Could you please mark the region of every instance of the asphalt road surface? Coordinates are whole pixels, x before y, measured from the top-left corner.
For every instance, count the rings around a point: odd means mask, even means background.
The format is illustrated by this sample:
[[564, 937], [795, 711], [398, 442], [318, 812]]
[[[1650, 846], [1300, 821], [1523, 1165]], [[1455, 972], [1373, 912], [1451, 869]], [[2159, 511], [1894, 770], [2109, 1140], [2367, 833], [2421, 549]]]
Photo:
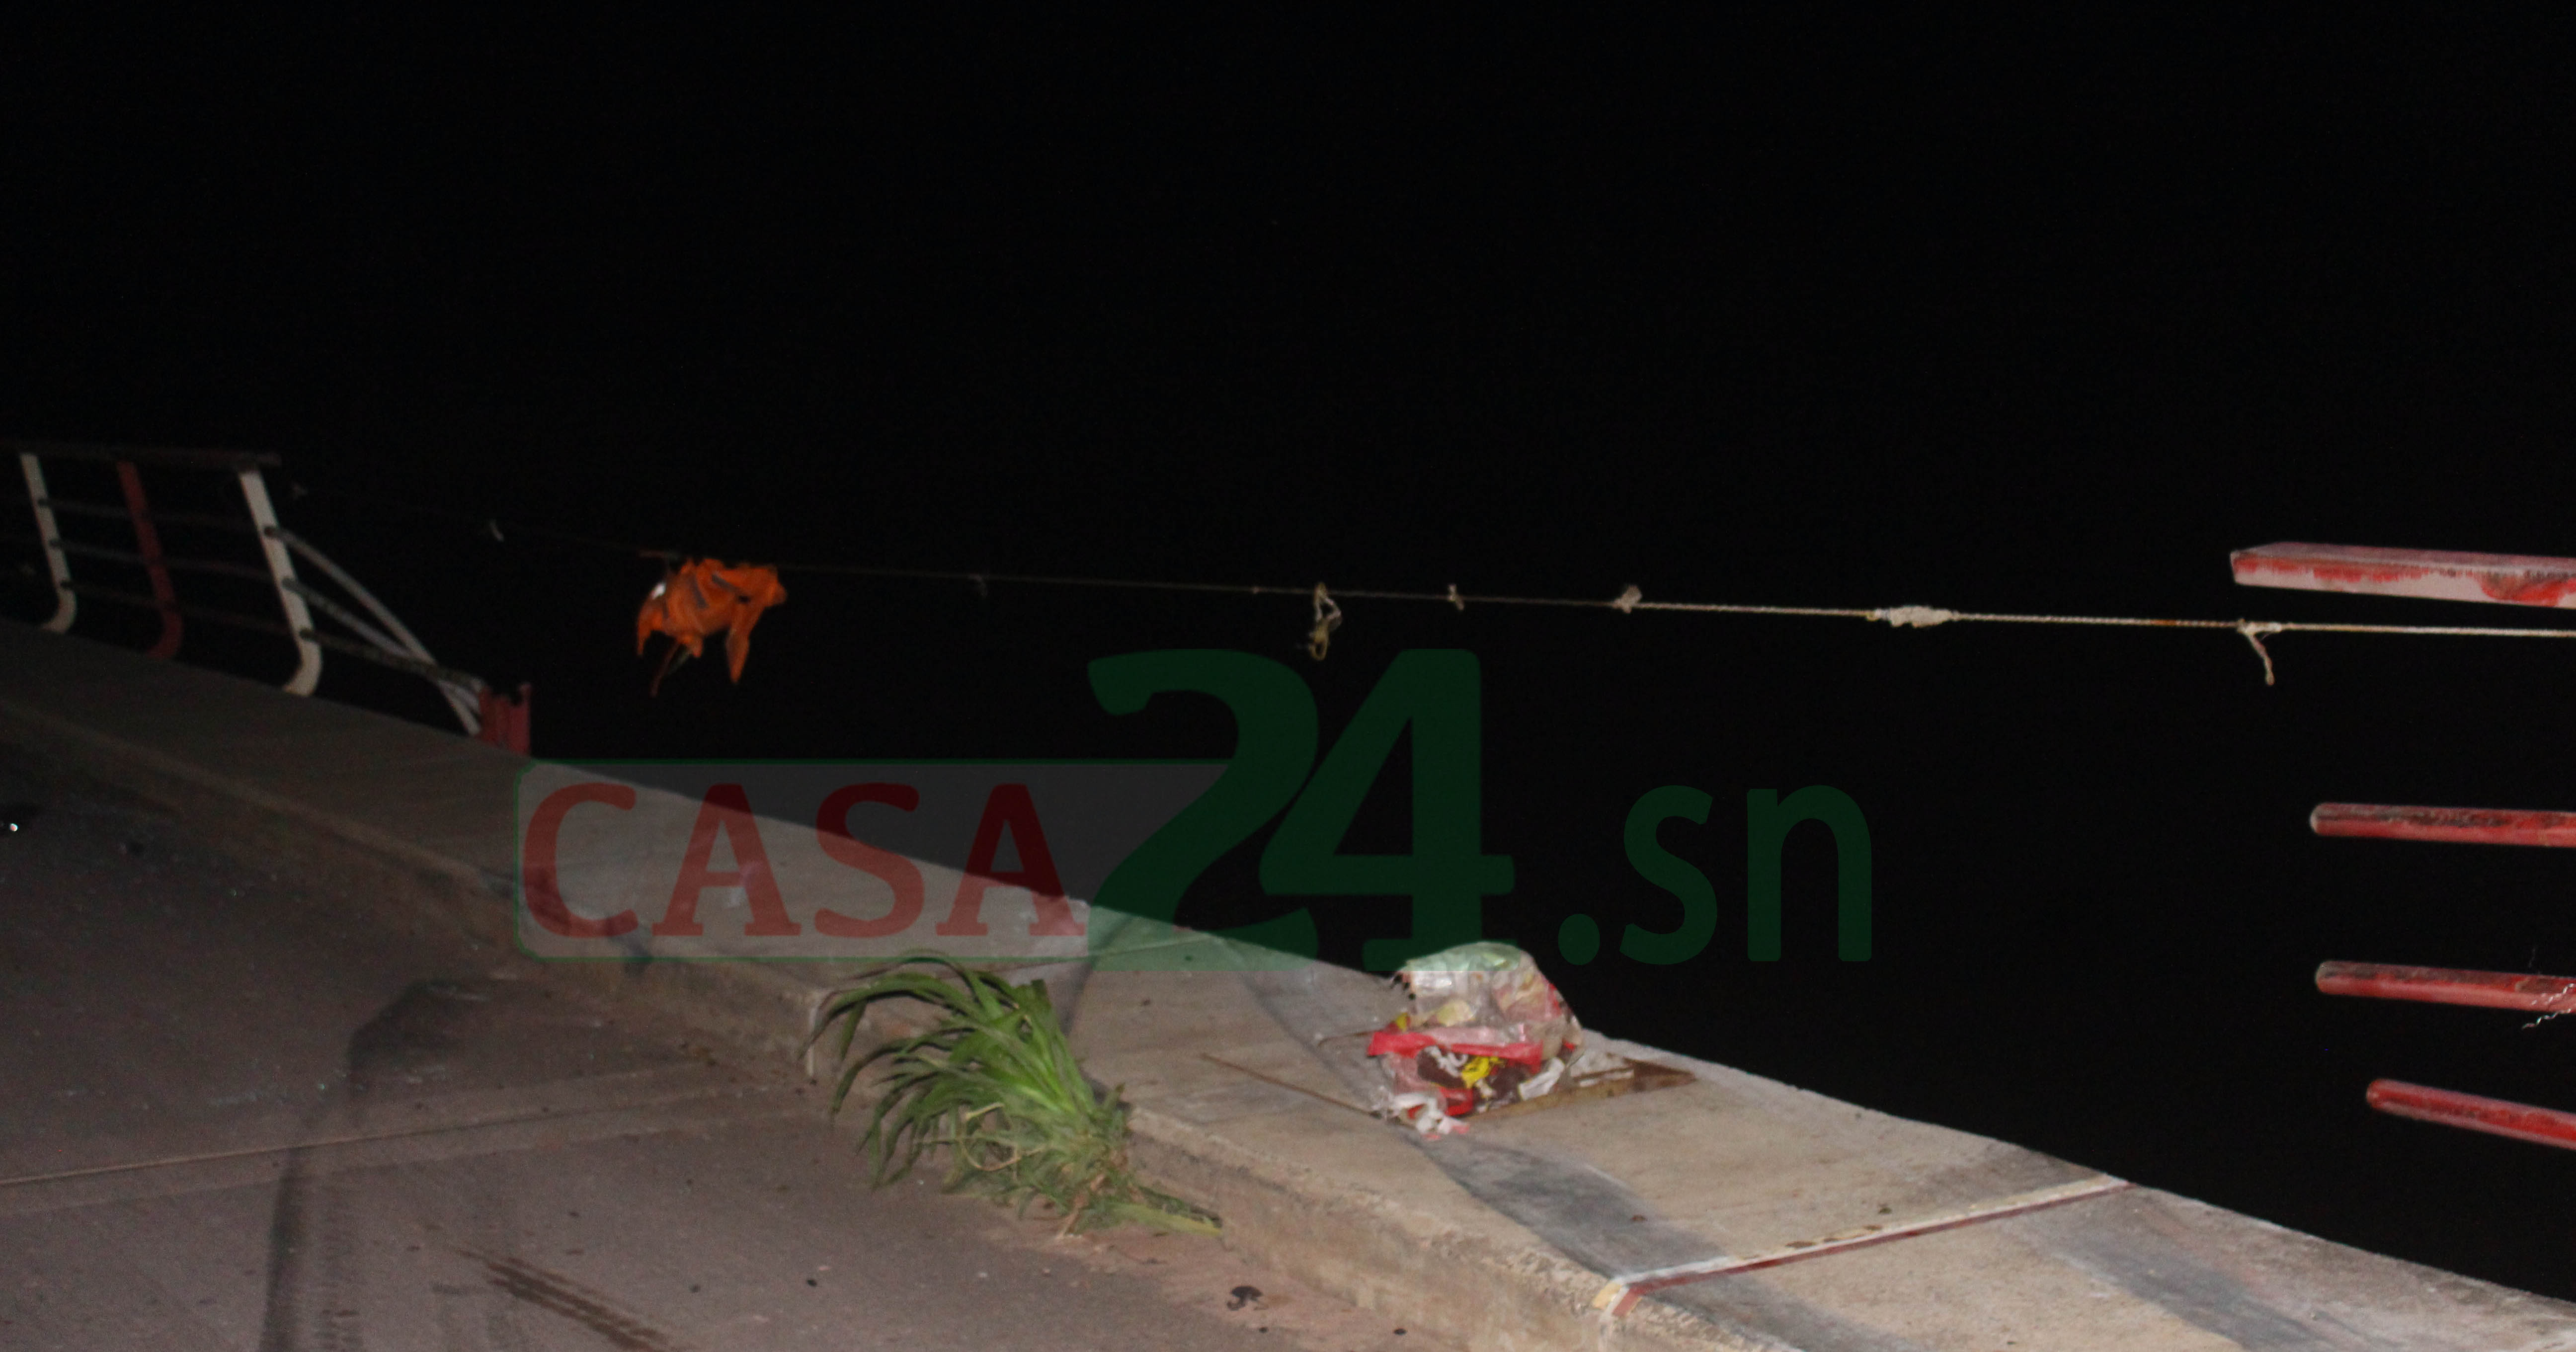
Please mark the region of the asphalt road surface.
[[821, 1121], [817, 1088], [692, 1043], [686, 1033], [557, 990], [544, 966], [460, 941], [397, 935], [346, 912], [335, 898], [227, 858], [148, 808], [60, 790], [0, 755], [0, 801], [17, 829], [0, 832], [0, 1142], [0, 1341], [11, 1349], [520, 1349], [943, 1348], [1011, 1349], [1424, 1348], [1430, 1341], [1253, 1266], [1214, 1241], [1125, 1232], [1056, 1242], [1051, 1227], [917, 1181], [871, 1190], [845, 1134]]

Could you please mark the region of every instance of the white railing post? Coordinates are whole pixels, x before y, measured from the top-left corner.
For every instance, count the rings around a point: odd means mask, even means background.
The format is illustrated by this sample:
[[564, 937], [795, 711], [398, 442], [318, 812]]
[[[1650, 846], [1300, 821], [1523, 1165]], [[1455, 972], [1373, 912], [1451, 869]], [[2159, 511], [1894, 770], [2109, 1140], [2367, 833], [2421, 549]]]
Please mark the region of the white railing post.
[[291, 633], [299, 650], [299, 666], [282, 689], [294, 695], [310, 695], [319, 683], [323, 652], [313, 636], [313, 623], [304, 599], [287, 585], [295, 580], [294, 568], [257, 464], [243, 464], [238, 472], [245, 500]]
[[57, 602], [55, 613], [40, 627], [58, 634], [69, 630], [77, 611], [76, 594], [71, 590], [67, 554], [62, 543], [38, 456], [22, 451], [19, 457], [30, 495]]

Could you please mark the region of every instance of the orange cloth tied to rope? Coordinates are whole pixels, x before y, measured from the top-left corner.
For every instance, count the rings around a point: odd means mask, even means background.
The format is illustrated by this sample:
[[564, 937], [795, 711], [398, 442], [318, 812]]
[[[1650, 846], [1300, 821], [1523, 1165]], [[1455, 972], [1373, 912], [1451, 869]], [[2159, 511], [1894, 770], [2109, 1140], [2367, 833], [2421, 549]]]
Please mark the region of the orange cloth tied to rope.
[[744, 564], [729, 566], [712, 559], [691, 559], [669, 570], [648, 595], [637, 617], [637, 652], [641, 656], [652, 633], [661, 632], [673, 641], [651, 683], [656, 695], [662, 678], [686, 656], [703, 656], [703, 641], [721, 631], [726, 633], [726, 652], [731, 678], [738, 683], [747, 657], [749, 634], [764, 609], [784, 603], [787, 595], [773, 567]]

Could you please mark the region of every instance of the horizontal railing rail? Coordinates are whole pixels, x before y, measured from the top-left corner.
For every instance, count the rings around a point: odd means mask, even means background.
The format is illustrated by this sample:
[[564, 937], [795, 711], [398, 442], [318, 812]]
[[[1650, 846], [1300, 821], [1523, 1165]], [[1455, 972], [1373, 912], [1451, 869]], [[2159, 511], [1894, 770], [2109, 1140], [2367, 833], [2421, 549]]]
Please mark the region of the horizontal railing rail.
[[[154, 510], [150, 517], [157, 523], [213, 528], [242, 533], [252, 533], [255, 529], [250, 522], [207, 513], [178, 512]], [[76, 501], [52, 500], [47, 505], [57, 512], [121, 520], [127, 519], [130, 514], [126, 508]]]
[[[437, 684], [457, 686], [479, 694], [492, 688], [481, 678], [443, 665], [308, 627], [297, 634], [278, 621], [194, 603], [173, 603], [170, 608], [187, 617], [248, 631], [312, 642], [322, 647], [392, 669], [418, 675]], [[101, 584], [75, 581], [70, 586], [81, 595], [147, 608], [159, 608], [159, 603], [151, 596]]]
[[174, 570], [235, 577], [266, 584], [273, 580], [265, 569], [219, 561], [166, 556], [152, 557], [139, 552], [64, 540], [60, 547], [66, 552], [77, 556], [99, 558], [145, 566], [154, 564]]
[[204, 469], [272, 468], [282, 466], [282, 457], [273, 452], [254, 452], [223, 449], [77, 443], [7, 438], [0, 438], [0, 452], [39, 456], [52, 459], [112, 463], [149, 464]]

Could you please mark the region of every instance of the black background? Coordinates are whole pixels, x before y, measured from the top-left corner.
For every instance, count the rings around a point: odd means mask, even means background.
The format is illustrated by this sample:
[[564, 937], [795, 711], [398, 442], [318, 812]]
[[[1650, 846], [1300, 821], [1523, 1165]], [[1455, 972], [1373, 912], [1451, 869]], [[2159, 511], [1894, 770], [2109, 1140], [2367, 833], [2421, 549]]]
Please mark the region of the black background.
[[[1355, 601], [1327, 662], [1304, 659], [1305, 601], [790, 575], [738, 688], [699, 663], [648, 700], [631, 617], [660, 566], [632, 548], [898, 567], [1523, 594], [2051, 612], [2551, 625], [2550, 613], [2235, 589], [2226, 551], [2279, 539], [2565, 554], [2573, 394], [2570, 27], [2539, 5], [2369, 18], [2317, 5], [2214, 20], [1629, 9], [1624, 15], [1259, 9], [1121, 19], [948, 6], [898, 19], [828, 6], [670, 20], [627, 8], [525, 7], [515, 16], [13, 17], [1, 46], [0, 395], [10, 435], [281, 450], [284, 517], [366, 580], [450, 663], [535, 689], [543, 756], [1223, 756], [1231, 730], [1213, 705], [1105, 716], [1083, 677], [1093, 657], [1168, 646], [1238, 647], [1297, 663], [1336, 729], [1397, 651], [1464, 646], [1485, 665], [1487, 844], [1519, 865], [1487, 928], [1538, 950], [1589, 1023], [1882, 1108], [1995, 1135], [2338, 1239], [2569, 1297], [2576, 1267], [2528, 1224], [2576, 1197], [2576, 1161], [2550, 1150], [2372, 1116], [2360, 1089], [2381, 1075], [2573, 1108], [2567, 1023], [2318, 996], [2309, 975], [2324, 958], [2576, 970], [2564, 861], [2547, 852], [2314, 840], [2303, 818], [2321, 800], [2563, 808], [2574, 650], [2527, 640], [2282, 636], [2277, 688], [2235, 635], [1501, 609]], [[1824, 833], [1794, 838], [1787, 959], [1741, 958], [1742, 793], [1814, 783], [1851, 792], [1877, 837], [1878, 957], [1835, 962]], [[1711, 951], [1681, 967], [1556, 960], [1564, 915], [1666, 926], [1672, 904], [1626, 866], [1619, 825], [1638, 794], [1674, 782], [1715, 794], [1712, 823], [1664, 833], [1716, 880], [1727, 918]], [[322, 693], [437, 720], [419, 683], [334, 662]], [[195, 659], [279, 678], [283, 652], [198, 627]], [[1402, 756], [1351, 847], [1403, 848]], [[1251, 890], [1257, 840], [1202, 881], [1207, 916]], [[1327, 902], [1336, 954], [1387, 928], [1383, 909]], [[149, 622], [88, 606], [80, 631], [139, 645]], [[162, 475], [158, 505], [220, 504], [219, 487]], [[18, 570], [11, 613], [44, 613], [36, 573]], [[62, 469], [65, 496], [115, 490]]]

